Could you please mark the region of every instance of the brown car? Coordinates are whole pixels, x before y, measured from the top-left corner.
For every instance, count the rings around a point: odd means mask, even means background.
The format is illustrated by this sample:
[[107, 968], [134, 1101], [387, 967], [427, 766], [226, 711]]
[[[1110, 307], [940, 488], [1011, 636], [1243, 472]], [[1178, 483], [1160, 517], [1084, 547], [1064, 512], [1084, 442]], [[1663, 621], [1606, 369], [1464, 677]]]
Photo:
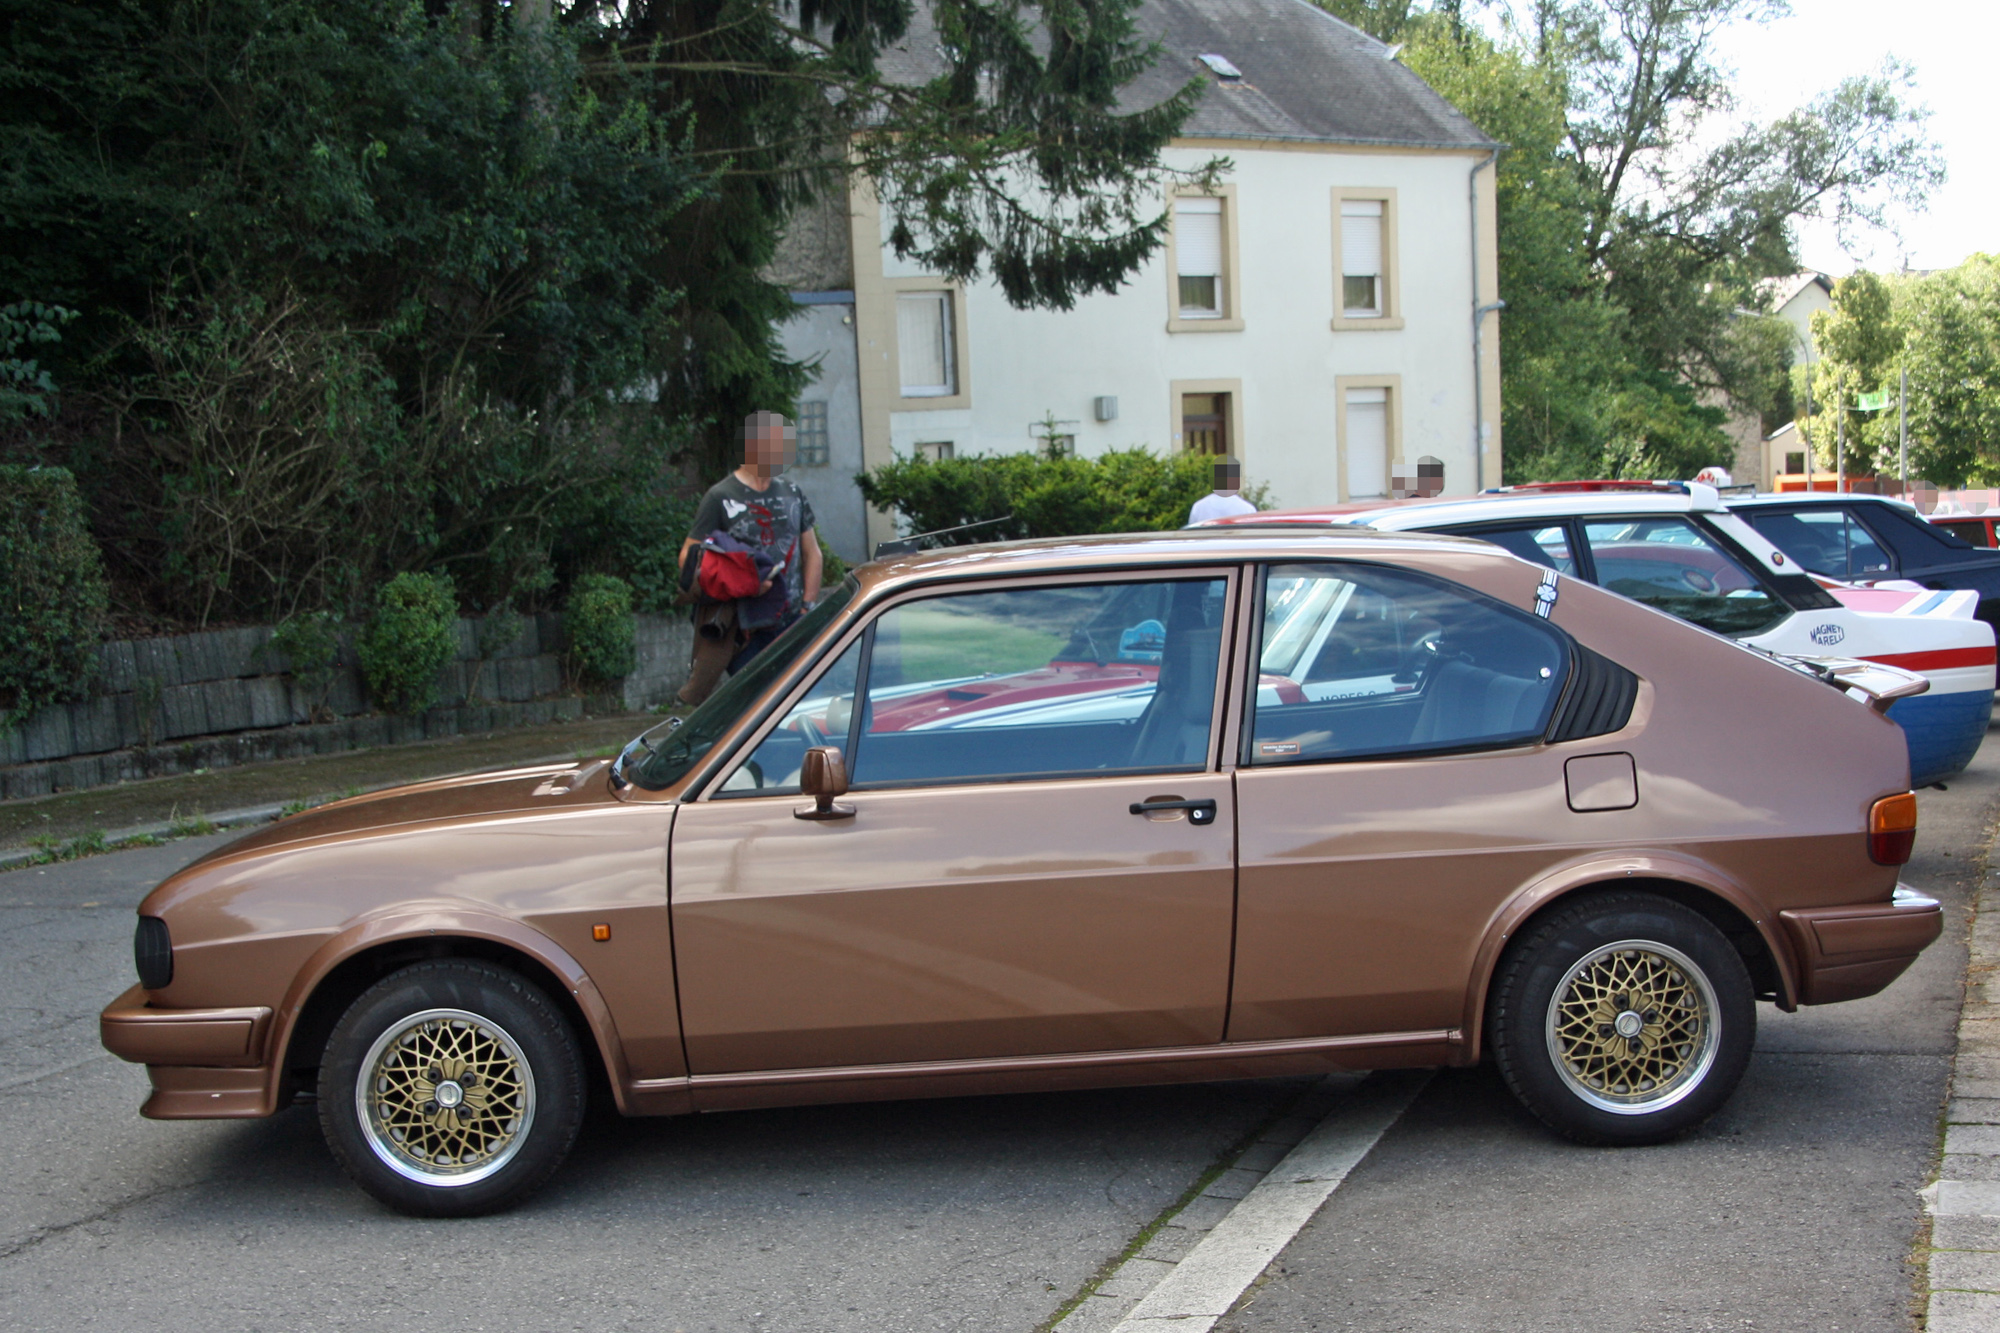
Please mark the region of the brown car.
[[1524, 1103], [1559, 1132], [1597, 1144], [1654, 1142], [1700, 1123], [1728, 1097], [1749, 1058], [1757, 998], [1788, 1009], [1879, 992], [1940, 932], [1939, 905], [1896, 885], [1916, 824], [1901, 733], [1878, 711], [1922, 679], [1854, 664], [1789, 665], [1471, 539], [1376, 533], [1218, 530], [947, 549], [865, 566], [685, 721], [645, 733], [618, 759], [418, 783], [297, 814], [208, 855], [161, 884], [139, 908], [138, 984], [103, 1013], [104, 1045], [149, 1067], [151, 1118], [263, 1117], [312, 1092], [331, 1148], [365, 1190], [410, 1213], [469, 1214], [504, 1206], [547, 1178], [570, 1148], [592, 1086], [634, 1114], [1478, 1062], [1489, 1052]]

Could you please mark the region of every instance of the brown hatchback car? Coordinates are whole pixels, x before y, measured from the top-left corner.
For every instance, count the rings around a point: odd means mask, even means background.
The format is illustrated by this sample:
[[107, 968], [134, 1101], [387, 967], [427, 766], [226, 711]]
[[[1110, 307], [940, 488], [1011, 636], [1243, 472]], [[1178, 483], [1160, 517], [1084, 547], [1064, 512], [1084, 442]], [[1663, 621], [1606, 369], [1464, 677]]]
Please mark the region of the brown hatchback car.
[[1470, 539], [1380, 533], [1221, 530], [948, 549], [865, 566], [697, 711], [637, 738], [619, 759], [419, 783], [294, 815], [195, 861], [140, 905], [137, 984], [103, 1013], [103, 1044], [150, 1069], [152, 1118], [258, 1117], [312, 1092], [331, 1149], [365, 1190], [410, 1213], [461, 1215], [501, 1208], [545, 1180], [569, 1150], [593, 1086], [632, 1114], [1495, 1061], [1526, 1106], [1558, 1131], [1589, 1143], [1652, 1143], [1700, 1123], [1728, 1097], [1747, 1062], [1760, 997], [1787, 1009], [1880, 991], [1940, 932], [1938, 903], [1897, 887], [1916, 827], [1902, 736], [1878, 710], [1922, 680], [1853, 664], [1795, 667]]

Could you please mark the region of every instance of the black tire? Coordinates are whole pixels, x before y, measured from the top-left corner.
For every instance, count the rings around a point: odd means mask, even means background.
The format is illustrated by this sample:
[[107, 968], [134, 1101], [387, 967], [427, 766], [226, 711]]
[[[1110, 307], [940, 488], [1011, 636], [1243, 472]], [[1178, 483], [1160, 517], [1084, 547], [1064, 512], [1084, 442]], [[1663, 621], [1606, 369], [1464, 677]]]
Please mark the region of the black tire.
[[563, 1015], [538, 988], [512, 972], [482, 962], [449, 959], [417, 963], [383, 978], [354, 1001], [333, 1029], [321, 1062], [318, 1105], [323, 1132], [334, 1155], [360, 1187], [393, 1209], [416, 1216], [461, 1218], [508, 1208], [544, 1183], [568, 1155], [585, 1114], [586, 1078], [579, 1044]]
[[1585, 1144], [1636, 1145], [1664, 1142], [1698, 1127], [1727, 1101], [1746, 1067], [1754, 1039], [1755, 1000], [1748, 972], [1738, 951], [1714, 924], [1685, 906], [1651, 894], [1627, 891], [1591, 896], [1549, 913], [1511, 946], [1496, 974], [1488, 1012], [1488, 1040], [1496, 1062], [1512, 1091], [1532, 1113], [1563, 1136]]

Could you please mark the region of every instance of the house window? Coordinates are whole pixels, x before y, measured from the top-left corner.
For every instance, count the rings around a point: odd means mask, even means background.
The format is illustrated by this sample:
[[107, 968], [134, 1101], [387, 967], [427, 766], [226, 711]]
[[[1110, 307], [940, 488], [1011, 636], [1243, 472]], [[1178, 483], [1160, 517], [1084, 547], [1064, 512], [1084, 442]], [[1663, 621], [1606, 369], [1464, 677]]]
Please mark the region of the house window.
[[957, 372], [952, 321], [952, 294], [948, 290], [902, 292], [897, 295], [897, 329], [901, 392], [903, 397], [948, 397], [957, 393]]
[[1181, 405], [1182, 445], [1189, 452], [1221, 457], [1230, 454], [1228, 426], [1230, 394], [1221, 393], [1182, 394]]
[[797, 424], [797, 463], [801, 466], [814, 467], [827, 466], [829, 459], [828, 404], [824, 401], [807, 401], [799, 403], [799, 416]]
[[1384, 206], [1381, 200], [1349, 200], [1341, 203], [1342, 303], [1346, 318], [1380, 318], [1386, 312], [1384, 270]]
[[1785, 456], [1787, 472], [1797, 474], [1805, 472], [1805, 452], [1800, 450], [1795, 452], [1788, 452]]
[[1357, 387], [1346, 390], [1344, 397], [1344, 479], [1347, 500], [1357, 500], [1387, 496], [1391, 442], [1389, 390], [1384, 387]]
[[1334, 276], [1332, 327], [1336, 330], [1399, 330], [1403, 325], [1397, 274], [1397, 191], [1386, 187], [1334, 187], [1332, 194], [1332, 229]]
[[1225, 317], [1224, 202], [1220, 197], [1179, 198], [1175, 204], [1175, 238], [1179, 317], [1183, 319], [1219, 319]]
[[920, 442], [914, 447], [918, 456], [934, 462], [955, 458], [955, 444], [951, 441], [938, 441], [934, 442]]

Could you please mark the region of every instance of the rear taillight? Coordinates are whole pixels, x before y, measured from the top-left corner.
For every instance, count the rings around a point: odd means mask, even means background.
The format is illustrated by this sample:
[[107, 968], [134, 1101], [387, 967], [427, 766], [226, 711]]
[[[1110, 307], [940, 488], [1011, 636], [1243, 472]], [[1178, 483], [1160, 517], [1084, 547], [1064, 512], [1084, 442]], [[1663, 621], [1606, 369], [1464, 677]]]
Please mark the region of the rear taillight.
[[1869, 856], [1878, 864], [1894, 866], [1906, 863], [1912, 854], [1917, 824], [1917, 803], [1914, 793], [1906, 792], [1878, 799], [1871, 807], [1869, 821]]

